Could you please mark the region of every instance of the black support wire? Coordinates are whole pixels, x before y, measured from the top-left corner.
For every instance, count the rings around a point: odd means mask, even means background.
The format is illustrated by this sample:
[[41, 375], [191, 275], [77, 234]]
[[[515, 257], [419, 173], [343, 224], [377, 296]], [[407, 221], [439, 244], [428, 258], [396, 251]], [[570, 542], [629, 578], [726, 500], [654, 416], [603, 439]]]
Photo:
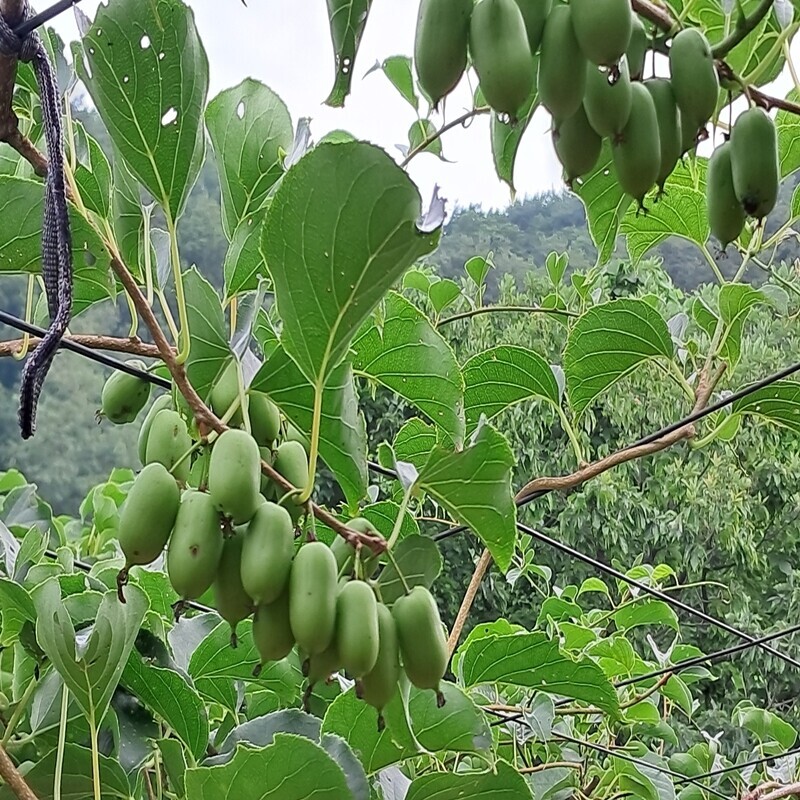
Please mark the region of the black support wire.
[[19, 38], [23, 39], [31, 32], [77, 4], [81, 0], [60, 0], [52, 6], [18, 25], [13, 31]]

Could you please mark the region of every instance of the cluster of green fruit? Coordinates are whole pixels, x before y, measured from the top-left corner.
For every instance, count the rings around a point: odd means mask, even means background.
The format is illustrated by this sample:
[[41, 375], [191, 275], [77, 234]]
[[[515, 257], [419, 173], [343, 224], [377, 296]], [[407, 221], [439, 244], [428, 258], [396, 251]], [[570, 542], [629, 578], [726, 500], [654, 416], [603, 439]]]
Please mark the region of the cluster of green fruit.
[[[338, 536], [330, 547], [321, 542], [296, 543], [296, 526], [304, 507], [262, 475], [262, 457], [295, 488], [307, 486], [310, 464], [302, 441], [280, 438], [283, 425], [279, 411], [264, 394], [249, 391], [244, 414], [236, 411], [230, 421], [242, 424], [246, 413], [251, 433], [234, 427], [224, 431], [190, 467], [190, 455], [200, 450], [168, 394], [157, 399], [144, 419], [139, 438], [139, 453], [144, 467], [135, 479], [120, 512], [118, 538], [127, 562], [118, 579], [121, 600], [130, 566], [151, 564], [166, 550], [166, 569], [172, 586], [181, 599], [175, 611], [212, 589], [216, 609], [232, 628], [232, 644], [236, 646], [236, 625], [253, 614], [253, 637], [263, 663], [285, 659], [296, 646], [311, 686], [341, 670], [357, 681], [358, 695], [381, 712], [397, 690], [401, 667], [411, 682], [419, 688], [436, 690], [439, 702], [444, 702], [438, 688], [448, 662], [446, 642], [436, 603], [428, 590], [417, 585], [388, 608], [376, 596], [376, 588], [369, 580], [380, 564], [377, 555], [363, 553]], [[102, 414], [116, 422], [132, 422], [148, 399], [149, 389], [139, 378], [120, 372], [111, 376], [103, 390]], [[233, 364], [213, 387], [210, 402], [216, 414], [228, 415], [237, 403], [239, 381]], [[358, 517], [347, 522], [349, 529], [374, 536], [381, 536], [369, 520]]]
[[[515, 120], [528, 105], [535, 87], [539, 101], [551, 114], [554, 146], [568, 184], [593, 171], [600, 157], [603, 139], [611, 140], [614, 172], [622, 189], [643, 205], [645, 195], [656, 185], [660, 193], [682, 155], [695, 147], [716, 110], [719, 96], [719, 82], [709, 42], [700, 30], [686, 27], [673, 38], [669, 51], [670, 77], [642, 80], [649, 41], [645, 27], [627, 0], [446, 0], [421, 0], [415, 44], [415, 62], [420, 84], [435, 105], [458, 84], [471, 57], [485, 101], [495, 110]], [[743, 158], [737, 191], [738, 205], [749, 215], [764, 217], [773, 188], [772, 133], [763, 121], [742, 123], [741, 136], [759, 155], [748, 165]], [[713, 199], [714, 213], [726, 217], [726, 233], [734, 228], [727, 215], [727, 195], [722, 191]], [[538, 53], [538, 76], [534, 75], [535, 57]]]

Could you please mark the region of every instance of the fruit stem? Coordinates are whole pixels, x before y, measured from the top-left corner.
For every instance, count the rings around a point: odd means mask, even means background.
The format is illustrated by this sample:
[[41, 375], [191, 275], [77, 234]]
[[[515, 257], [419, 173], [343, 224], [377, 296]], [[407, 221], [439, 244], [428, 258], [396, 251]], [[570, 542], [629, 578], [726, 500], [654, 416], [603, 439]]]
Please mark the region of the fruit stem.
[[[244, 386], [244, 379], [241, 362], [237, 360], [236, 364], [237, 378], [238, 406], [242, 409], [243, 428], [249, 434], [251, 434], [251, 424], [249, 416], [249, 407]], [[235, 316], [234, 312], [235, 305], [232, 305], [232, 322]]]
[[179, 342], [179, 333], [166, 297], [161, 289], [157, 289], [156, 294], [159, 300], [160, 305], [172, 337], [176, 347]]
[[178, 365], [184, 364], [189, 355], [191, 343], [189, 333], [188, 316], [185, 298], [178, 245], [176, 224], [167, 213], [167, 225], [170, 242], [170, 254], [176, 293], [176, 300], [178, 308], [180, 332], [179, 343], [179, 351], [176, 357], [176, 361]]
[[388, 549], [385, 552], [388, 559], [397, 572], [404, 589], [406, 595], [410, 594], [411, 588], [407, 582], [405, 577], [399, 567], [393, 553]]
[[68, 708], [69, 692], [66, 683], [62, 684], [62, 698], [56, 758], [54, 777], [53, 800], [61, 800], [61, 788], [67, 727]]
[[411, 486], [405, 492], [389, 539], [387, 543], [387, 553], [394, 545], [399, 537], [402, 527], [402, 523], [410, 501], [411, 495]]
[[315, 394], [312, 425], [310, 440], [309, 455], [309, 467], [307, 484], [298, 500], [298, 504], [306, 503], [310, 498], [314, 488], [315, 482], [316, 465], [318, 458], [318, 450], [321, 420], [322, 404], [324, 388], [319, 381], [315, 387]]
[[187, 451], [182, 454], [169, 471], [170, 473], [174, 475], [176, 469], [189, 457], [196, 451], [205, 445], [205, 441], [201, 440], [194, 443]]

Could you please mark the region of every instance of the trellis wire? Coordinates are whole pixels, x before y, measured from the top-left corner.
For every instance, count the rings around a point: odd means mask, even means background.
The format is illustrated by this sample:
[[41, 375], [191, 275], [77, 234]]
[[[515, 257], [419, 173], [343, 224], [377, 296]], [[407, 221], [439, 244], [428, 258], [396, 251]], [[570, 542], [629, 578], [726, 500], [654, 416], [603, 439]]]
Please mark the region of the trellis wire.
[[[592, 567], [596, 570], [609, 575], [699, 619], [758, 647], [791, 665], [800, 668], [800, 662], [786, 654], [762, 642], [755, 637], [730, 625], [663, 592], [633, 579], [621, 572], [587, 555], [536, 530], [518, 522], [516, 527], [519, 531]], [[640, 440], [631, 447], [649, 443], [728, 405], [800, 370], [800, 362], [730, 395], [717, 403]], [[152, 383], [168, 389], [171, 385], [168, 380], [132, 367], [121, 360], [110, 357], [77, 343], [65, 340], [62, 347], [90, 359], [137, 376]], [[13, 315], [0, 311], [0, 322], [31, 335], [41, 335], [44, 330]], [[468, 526], [460, 526], [432, 537], [438, 541], [462, 531], [468, 530]], [[369, 462], [369, 467], [383, 475], [395, 476], [394, 471]], [[525, 505], [534, 498], [526, 498], [520, 505]]]
[[34, 30], [62, 13], [77, 4], [81, 0], [60, 0], [52, 6], [18, 25], [13, 31], [18, 37], [23, 38]]

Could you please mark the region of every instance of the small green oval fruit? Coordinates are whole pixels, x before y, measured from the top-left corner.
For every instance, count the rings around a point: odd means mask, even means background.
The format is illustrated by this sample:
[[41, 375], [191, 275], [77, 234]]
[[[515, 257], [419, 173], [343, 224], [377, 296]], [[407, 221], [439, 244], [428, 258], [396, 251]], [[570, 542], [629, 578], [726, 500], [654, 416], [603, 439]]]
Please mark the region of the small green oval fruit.
[[705, 124], [714, 114], [719, 94], [719, 83], [709, 42], [701, 31], [694, 27], [688, 27], [679, 32], [674, 38], [669, 53], [670, 73], [674, 94], [682, 114], [688, 118], [687, 122], [696, 123], [698, 128]]
[[644, 82], [644, 86], [649, 91], [654, 103], [658, 123], [659, 137], [661, 152], [660, 169], [656, 183], [661, 191], [669, 175], [673, 172], [682, 152], [682, 137], [680, 111], [675, 98], [671, 83], [668, 79], [660, 78], [654, 78]]
[[744, 227], [746, 215], [739, 201], [734, 188], [731, 154], [732, 149], [729, 141], [715, 149], [708, 162], [706, 181], [707, 210], [711, 232], [719, 241], [723, 249], [740, 235]]
[[[215, 381], [212, 387], [209, 399], [209, 403], [216, 416], [223, 417], [239, 396], [239, 369], [237, 360], [233, 358], [228, 362]], [[229, 421], [232, 426], [240, 426], [243, 421], [242, 410], [239, 406]], [[245, 395], [245, 402], [248, 396]]]
[[570, 6], [560, 3], [555, 5], [546, 21], [542, 39], [541, 51], [538, 70], [538, 91], [540, 101], [556, 120], [564, 120], [576, 113], [582, 102], [585, 93], [587, 61], [579, 47], [573, 27]]
[[351, 677], [359, 678], [371, 671], [377, 661], [379, 648], [379, 635], [377, 609], [377, 603], [373, 590], [365, 581], [349, 581], [341, 590], [337, 599], [335, 639], [342, 666]]
[[[117, 370], [106, 380], [101, 393], [101, 412], [111, 422], [115, 424], [132, 423], [147, 403], [150, 395], [151, 387], [150, 383], [130, 374]], [[146, 372], [146, 366], [142, 361], [133, 359], [126, 362], [130, 367]]]
[[216, 609], [222, 618], [228, 622], [232, 629], [231, 640], [232, 646], [236, 646], [236, 630], [238, 623], [247, 618], [253, 612], [254, 604], [253, 600], [246, 591], [242, 583], [241, 572], [243, 560], [242, 556], [245, 537], [239, 532], [225, 539], [213, 586]]
[[632, 87], [632, 108], [629, 120], [618, 141], [613, 144], [612, 155], [617, 178], [623, 190], [635, 198], [642, 207], [644, 197], [657, 180], [661, 165], [661, 149], [656, 111], [652, 97], [646, 88], [640, 83], [634, 83]]
[[280, 413], [277, 407], [265, 393], [250, 391], [248, 409], [252, 436], [261, 447], [270, 447], [280, 434]]
[[631, 83], [627, 63], [624, 59], [620, 66], [617, 78], [613, 83], [608, 81], [611, 76], [608, 71], [599, 69], [594, 64], [588, 63], [586, 89], [583, 104], [589, 123], [599, 136], [613, 139], [621, 133], [628, 121], [630, 115], [632, 102]]
[[399, 643], [405, 672], [412, 684], [422, 689], [437, 689], [446, 671], [448, 660], [447, 643], [435, 599], [427, 589], [421, 586], [415, 586], [409, 594], [401, 597], [395, 603], [392, 612], [396, 625]]
[[379, 637], [379, 646], [378, 657], [372, 670], [361, 678], [360, 685], [360, 698], [380, 711], [386, 707], [397, 691], [400, 672], [400, 660], [397, 630], [394, 618], [390, 610], [384, 604], [378, 604], [377, 610]]
[[552, 9], [552, 0], [516, 0], [522, 14], [528, 39], [530, 51], [533, 54], [537, 53], [540, 48], [545, 22]]
[[147, 442], [154, 418], [159, 411], [166, 409], [172, 409], [172, 397], [169, 392], [158, 397], [153, 403], [147, 413], [140, 429], [137, 445], [138, 451], [138, 456], [141, 464], [146, 464], [146, 452]]
[[[163, 409], [156, 414], [151, 425], [146, 447], [146, 459], [147, 464], [160, 463], [170, 470], [176, 479], [184, 483], [188, 478], [190, 470], [190, 457], [183, 458], [192, 446], [192, 440], [188, 432], [186, 423], [178, 412], [170, 409]], [[178, 468], [174, 466], [180, 461]]]
[[421, 0], [416, 28], [414, 60], [420, 85], [435, 107], [459, 82], [466, 69], [470, 21], [473, 8], [473, 0]]
[[[309, 468], [308, 457], [304, 448], [298, 441], [285, 441], [276, 449], [273, 465], [277, 472], [296, 488], [304, 489], [308, 483], [309, 475]], [[300, 495], [295, 495], [287, 508], [292, 514], [292, 505], [299, 511], [295, 500]], [[279, 493], [283, 493], [279, 486]]]
[[[341, 536], [337, 536], [331, 545], [331, 549], [337, 561], [338, 575], [348, 575], [352, 573], [354, 567], [355, 553], [355, 548]], [[371, 576], [378, 564], [378, 557], [373, 551], [362, 547], [360, 556], [364, 577]], [[348, 527], [358, 532], [378, 536], [382, 536], [370, 521], [362, 517], [357, 517], [347, 522]]]
[[299, 443], [304, 449], [307, 455], [309, 453], [310, 445], [308, 437], [295, 426], [291, 423], [288, 423], [286, 427], [286, 433], [284, 441], [288, 442], [293, 441]]
[[261, 477], [259, 448], [253, 437], [244, 431], [229, 429], [221, 434], [213, 446], [209, 466], [208, 491], [217, 508], [237, 525], [247, 522], [253, 517], [259, 505]]
[[749, 216], [759, 219], [766, 217], [774, 208], [777, 201], [780, 183], [778, 158], [777, 134], [774, 122], [761, 108], [752, 107], [738, 117], [731, 132], [731, 159], [734, 187], [738, 198], [744, 210]]
[[590, 172], [595, 166], [599, 158], [602, 147], [602, 139], [590, 124], [582, 105], [574, 115], [553, 128], [552, 135], [555, 149], [560, 162], [564, 169], [564, 176], [567, 183], [570, 187], [575, 179]]
[[341, 661], [335, 643], [323, 652], [309, 657], [308, 662], [308, 666], [307, 677], [309, 685], [312, 686], [316, 683], [329, 680], [333, 673], [338, 672], [341, 668]]
[[173, 476], [159, 463], [146, 465], [136, 478], [122, 507], [119, 519], [118, 538], [126, 560], [126, 566], [150, 564], [162, 553], [175, 523], [180, 501], [180, 492]]
[[534, 65], [522, 14], [515, 0], [482, 0], [475, 8], [472, 15], [469, 46], [474, 66], [479, 78], [481, 90], [488, 104], [496, 111], [515, 117], [533, 91]]
[[321, 653], [327, 649], [334, 640], [336, 613], [337, 581], [336, 561], [328, 546], [321, 542], [311, 542], [300, 547], [292, 566], [289, 582], [291, 628], [299, 647], [311, 656]]
[[183, 495], [167, 550], [167, 571], [171, 584], [181, 599], [186, 600], [196, 599], [211, 587], [216, 575], [223, 548], [223, 540], [220, 517], [209, 495], [198, 491], [190, 490]]
[[626, 57], [631, 79], [637, 81], [641, 80], [643, 76], [646, 56], [649, 46], [647, 31], [645, 25], [639, 17], [634, 14], [632, 20], [632, 29], [630, 41], [626, 53]]
[[680, 114], [681, 132], [681, 149], [682, 155], [694, 150], [697, 146], [701, 131], [701, 126], [697, 124], [681, 112]]
[[289, 615], [289, 592], [284, 592], [272, 603], [258, 606], [255, 613], [252, 631], [254, 641], [263, 663], [270, 661], [278, 661], [288, 656], [295, 642], [291, 629]]
[[576, 37], [583, 54], [591, 61], [600, 66], [611, 66], [617, 63], [626, 51], [630, 43], [633, 23], [633, 14], [631, 10], [630, 0], [571, 0], [572, 19]]
[[268, 604], [273, 602], [283, 593], [288, 581], [292, 561], [294, 554], [294, 527], [289, 513], [282, 507], [270, 502], [264, 502], [258, 509], [248, 526], [244, 541], [241, 568], [241, 577], [242, 583], [249, 596], [258, 604]]

